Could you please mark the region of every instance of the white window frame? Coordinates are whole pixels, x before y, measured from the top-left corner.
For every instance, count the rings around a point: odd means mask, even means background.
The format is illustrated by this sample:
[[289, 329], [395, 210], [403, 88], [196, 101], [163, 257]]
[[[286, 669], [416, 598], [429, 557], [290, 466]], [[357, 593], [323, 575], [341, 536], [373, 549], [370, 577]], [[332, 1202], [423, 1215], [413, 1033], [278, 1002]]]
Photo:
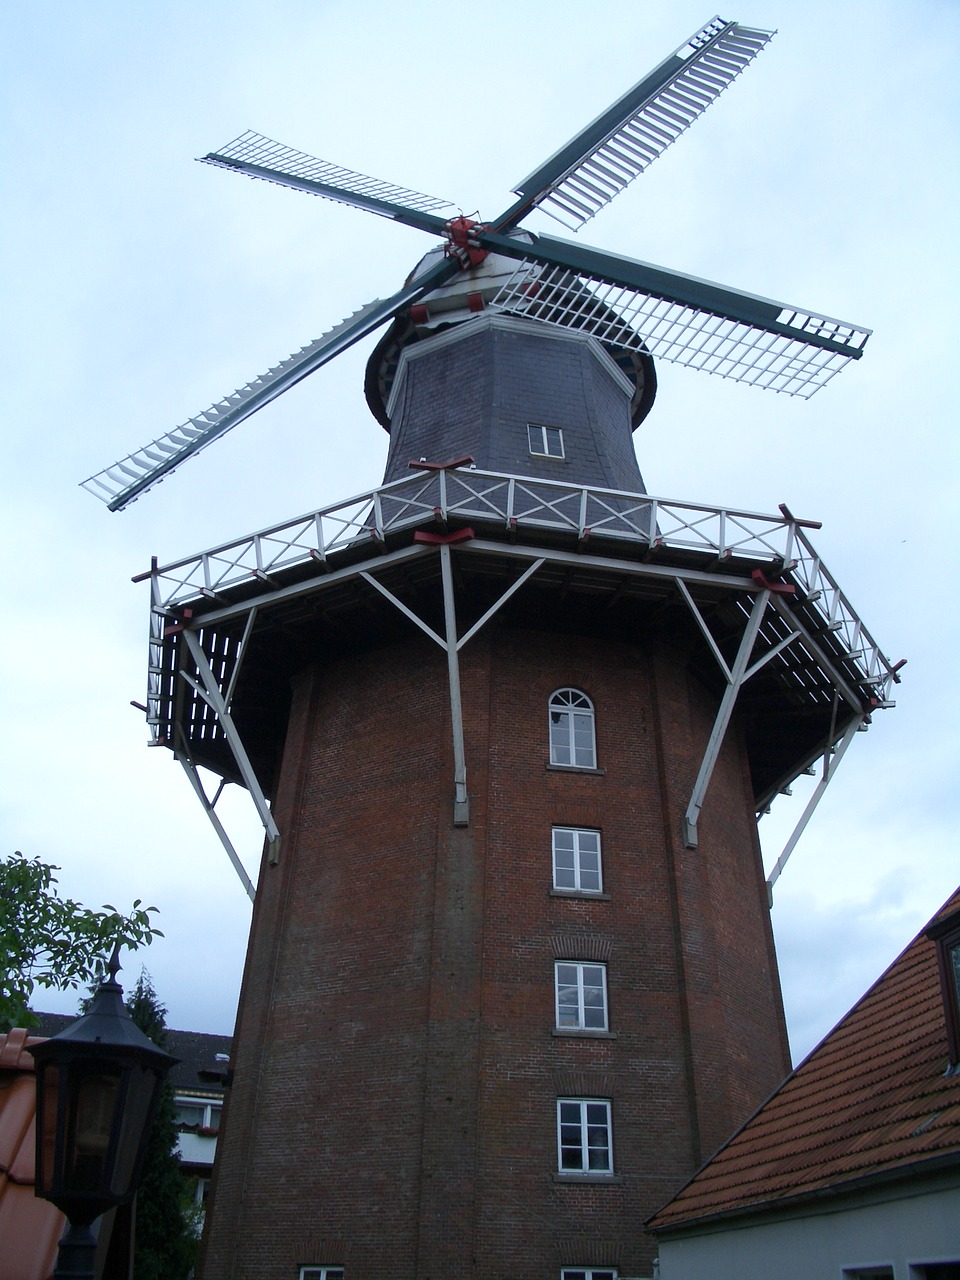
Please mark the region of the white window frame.
[[564, 1267], [561, 1271], [561, 1280], [618, 1280], [619, 1273], [616, 1268], [602, 1267]]
[[[611, 1102], [607, 1099], [564, 1097], [557, 1099], [557, 1148], [558, 1172], [562, 1175], [605, 1177], [613, 1177], [614, 1169]], [[579, 1164], [564, 1164], [564, 1149], [580, 1149]], [[591, 1155], [603, 1151], [606, 1167], [591, 1162]], [[569, 1140], [571, 1131], [579, 1127], [579, 1142], [576, 1148]], [[594, 1140], [598, 1131], [605, 1135], [605, 1142], [601, 1145]], [[577, 1117], [573, 1118], [570, 1113], [577, 1108]], [[564, 1142], [565, 1135], [569, 1141]]]
[[[561, 1030], [573, 1030], [591, 1032], [608, 1032], [607, 967], [604, 963], [564, 960], [556, 960], [555, 965], [555, 1001], [556, 1029]], [[600, 991], [600, 1006], [590, 999], [591, 994]], [[592, 1025], [594, 1011], [600, 1012], [600, 1025]], [[561, 995], [567, 996], [565, 1002], [561, 1004]], [[571, 995], [575, 1001], [575, 1006], [571, 1001]]]
[[[182, 1107], [190, 1107], [202, 1111], [203, 1117], [198, 1127], [202, 1129], [211, 1129], [218, 1132], [222, 1114], [223, 1104], [222, 1100], [210, 1100], [188, 1095], [175, 1095], [175, 1109]], [[193, 1128], [189, 1123], [176, 1119], [177, 1125], [186, 1128]], [[217, 1116], [217, 1126], [211, 1124], [214, 1112]]]
[[[599, 830], [561, 826], [553, 826], [552, 831], [552, 857], [553, 887], [556, 891], [599, 894], [603, 892], [603, 874], [601, 834]], [[558, 846], [558, 834], [565, 846], [567, 835], [571, 836], [573, 863], [572, 869], [574, 882], [573, 886], [558, 883], [560, 874], [569, 875], [570, 869], [558, 867], [558, 855], [570, 855], [571, 849]], [[597, 887], [584, 886], [584, 878], [596, 874]], [[596, 872], [591, 867], [585, 871], [584, 860], [596, 856]], [[590, 847], [594, 842], [596, 847]]]
[[345, 1272], [343, 1266], [315, 1266], [307, 1265], [300, 1268], [300, 1280], [344, 1280]]
[[[563, 440], [563, 433], [561, 428], [545, 424], [527, 423], [529, 453], [533, 456], [540, 456], [547, 457], [557, 460], [564, 460], [565, 456]], [[553, 443], [556, 447], [552, 448]]]
[[570, 687], [564, 687], [554, 691], [548, 701], [548, 732], [550, 764], [566, 768], [595, 770], [597, 766], [595, 709], [591, 699], [581, 690]]

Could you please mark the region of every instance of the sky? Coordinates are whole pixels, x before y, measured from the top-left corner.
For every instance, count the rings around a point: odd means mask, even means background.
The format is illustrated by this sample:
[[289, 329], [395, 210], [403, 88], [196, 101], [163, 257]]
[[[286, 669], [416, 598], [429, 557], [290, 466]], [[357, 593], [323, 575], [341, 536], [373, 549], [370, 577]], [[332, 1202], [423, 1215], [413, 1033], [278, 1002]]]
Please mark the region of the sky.
[[[193, 162], [249, 128], [343, 166], [450, 200], [464, 211], [492, 218], [510, 203], [510, 188], [713, 16], [702, 4], [492, 0], [478, 7], [292, 0], [167, 0], [161, 5], [55, 0], [7, 7], [0, 79], [6, 197], [0, 210], [3, 281], [2, 582], [5, 624], [0, 632], [0, 830], [4, 846], [58, 865], [61, 891], [90, 905], [156, 904], [165, 937], [126, 963], [128, 985], [144, 962], [175, 1028], [231, 1033], [250, 918], [249, 902], [181, 769], [167, 750], [150, 748], [142, 715], [129, 704], [145, 699], [148, 590], [130, 579], [148, 568], [376, 486], [387, 442], [362, 400], [362, 370], [372, 337], [236, 429], [122, 514], [111, 514], [78, 483], [245, 383], [373, 298], [390, 294], [431, 243], [422, 233], [340, 206]], [[813, 543], [890, 660], [908, 659], [896, 700], [852, 746], [775, 889], [773, 915], [793, 1057], [802, 1058], [884, 969], [960, 882], [960, 705], [948, 665], [960, 645], [952, 550], [958, 506], [957, 412], [955, 408], [960, 7], [955, 0], [754, 0], [721, 16], [779, 33], [747, 71], [651, 169], [579, 233], [580, 241], [872, 327], [866, 354], [807, 402], [659, 363], [659, 400], [635, 439], [648, 490], [656, 495], [772, 513], [784, 501], [796, 515], [824, 522]], [[234, 788], [224, 812], [247, 867], [255, 877], [261, 840], [248, 798]], [[805, 802], [801, 787], [760, 822], [766, 864], [774, 863]], [[73, 1012], [76, 996], [49, 994], [36, 1007]], [[530, 229], [570, 235], [538, 214]]]

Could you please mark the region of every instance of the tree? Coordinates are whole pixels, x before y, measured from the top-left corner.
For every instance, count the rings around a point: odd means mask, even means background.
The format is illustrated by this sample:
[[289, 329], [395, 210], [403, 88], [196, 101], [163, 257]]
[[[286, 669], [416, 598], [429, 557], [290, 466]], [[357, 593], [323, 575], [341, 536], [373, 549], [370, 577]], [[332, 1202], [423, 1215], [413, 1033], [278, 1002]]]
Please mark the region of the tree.
[[[133, 1280], [186, 1280], [196, 1263], [199, 1242], [176, 1152], [177, 1142], [173, 1085], [166, 1082], [150, 1136], [136, 1202]], [[166, 1009], [159, 1001], [148, 973], [142, 969], [137, 984], [124, 1002], [135, 1024], [160, 1047], [164, 1049]]]
[[91, 983], [116, 943], [132, 948], [148, 944], [163, 933], [150, 922], [156, 907], [143, 907], [140, 898], [126, 916], [107, 903], [97, 912], [59, 894], [55, 867], [17, 851], [7, 858], [0, 858], [0, 1033], [14, 1026], [36, 1026], [37, 1020], [28, 1007], [36, 988], [65, 990]]

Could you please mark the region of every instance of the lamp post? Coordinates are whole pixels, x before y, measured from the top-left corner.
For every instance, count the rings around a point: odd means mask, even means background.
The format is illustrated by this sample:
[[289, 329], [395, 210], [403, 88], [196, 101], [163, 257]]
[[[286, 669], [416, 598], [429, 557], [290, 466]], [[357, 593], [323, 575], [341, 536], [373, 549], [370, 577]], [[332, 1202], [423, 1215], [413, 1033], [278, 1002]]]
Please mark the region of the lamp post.
[[37, 1077], [36, 1194], [53, 1202], [66, 1216], [70, 1225], [60, 1241], [56, 1280], [93, 1280], [96, 1244], [90, 1224], [109, 1208], [131, 1202], [136, 1191], [150, 1129], [167, 1072], [179, 1060], [161, 1050], [137, 1028], [123, 1004], [122, 989], [117, 980], [119, 945], [115, 950], [89, 1011], [59, 1034], [32, 1047]]

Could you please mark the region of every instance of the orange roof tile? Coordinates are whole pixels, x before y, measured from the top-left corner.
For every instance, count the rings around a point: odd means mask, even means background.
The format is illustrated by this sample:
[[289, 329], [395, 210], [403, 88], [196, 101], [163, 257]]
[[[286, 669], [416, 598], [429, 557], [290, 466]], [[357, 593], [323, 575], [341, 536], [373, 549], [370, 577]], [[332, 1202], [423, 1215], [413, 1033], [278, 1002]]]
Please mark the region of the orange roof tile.
[[4, 1280], [50, 1280], [56, 1262], [58, 1242], [66, 1224], [64, 1216], [53, 1204], [34, 1195], [35, 1159], [35, 1118], [36, 1100], [33, 1056], [25, 1050], [40, 1040], [20, 1028], [0, 1035], [0, 1240], [2, 1244], [2, 1272]]
[[[876, 1175], [894, 1176], [919, 1162], [960, 1161], [960, 1072], [948, 1073], [947, 1039], [935, 944], [921, 933], [833, 1030], [760, 1109], [667, 1205], [649, 1220], [648, 1227], [655, 1231], [702, 1219], [770, 1207]], [[960, 888], [933, 918], [937, 920], [960, 908]]]

